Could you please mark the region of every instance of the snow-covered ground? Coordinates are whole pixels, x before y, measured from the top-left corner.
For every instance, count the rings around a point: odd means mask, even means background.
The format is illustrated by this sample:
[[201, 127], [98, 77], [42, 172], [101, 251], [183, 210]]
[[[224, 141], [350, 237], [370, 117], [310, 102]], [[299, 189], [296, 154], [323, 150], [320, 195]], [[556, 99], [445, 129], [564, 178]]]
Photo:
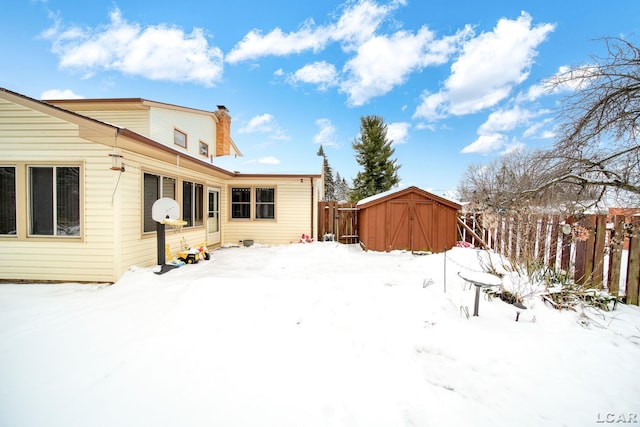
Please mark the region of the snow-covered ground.
[[473, 317], [474, 289], [467, 288], [458, 273], [479, 274], [478, 250], [455, 248], [445, 254], [422, 255], [364, 252], [357, 246], [327, 242], [270, 247], [225, 248], [214, 251], [211, 259], [157, 276], [152, 268], [133, 268], [114, 285], [0, 285], [0, 425], [4, 427], [103, 426], [307, 426], [587, 426], [622, 420], [640, 423], [640, 308], [622, 305], [611, 313], [557, 311], [546, 306], [539, 297], [532, 298], [516, 323], [516, 308], [496, 298], [480, 300], [479, 317]]

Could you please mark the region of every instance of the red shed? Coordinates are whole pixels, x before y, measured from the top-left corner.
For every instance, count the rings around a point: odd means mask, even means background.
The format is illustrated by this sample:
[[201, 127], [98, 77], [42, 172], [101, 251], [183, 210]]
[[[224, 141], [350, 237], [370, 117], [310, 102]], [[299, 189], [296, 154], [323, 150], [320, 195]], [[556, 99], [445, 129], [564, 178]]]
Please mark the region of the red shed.
[[454, 202], [430, 193], [414, 186], [405, 189], [386, 192], [361, 200], [358, 204], [358, 228], [360, 241], [365, 249], [380, 251], [402, 250], [419, 251], [442, 252], [449, 249], [455, 245], [457, 236], [457, 216], [461, 206]]

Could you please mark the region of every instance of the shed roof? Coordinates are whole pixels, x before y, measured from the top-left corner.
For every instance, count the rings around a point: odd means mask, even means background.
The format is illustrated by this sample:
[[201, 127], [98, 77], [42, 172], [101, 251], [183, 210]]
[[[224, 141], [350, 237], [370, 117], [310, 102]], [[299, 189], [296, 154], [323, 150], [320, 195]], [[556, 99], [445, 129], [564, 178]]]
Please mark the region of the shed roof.
[[404, 195], [413, 192], [418, 193], [429, 199], [430, 199], [456, 210], [461, 210], [461, 205], [453, 201], [426, 191], [415, 186], [410, 186], [403, 189], [393, 189], [368, 197], [357, 202], [357, 208], [364, 208], [378, 204]]

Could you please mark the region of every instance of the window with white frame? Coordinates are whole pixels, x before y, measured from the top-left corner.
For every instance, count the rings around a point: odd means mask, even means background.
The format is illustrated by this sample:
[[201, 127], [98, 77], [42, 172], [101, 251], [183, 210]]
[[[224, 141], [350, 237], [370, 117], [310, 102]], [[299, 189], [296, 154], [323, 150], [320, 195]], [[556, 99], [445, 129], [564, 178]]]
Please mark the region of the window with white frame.
[[0, 200], [3, 200], [0, 204], [0, 235], [17, 235], [16, 210], [16, 168], [13, 166], [0, 166]]
[[29, 166], [28, 170], [29, 210], [28, 214], [29, 220], [29, 235], [36, 236], [80, 236], [81, 232], [80, 221], [80, 167], [74, 166]]
[[202, 226], [204, 223], [204, 186], [201, 184], [187, 181], [183, 181], [182, 210], [183, 220], [187, 222], [186, 227]]
[[152, 218], [152, 207], [154, 202], [160, 198], [166, 197], [176, 200], [176, 179], [174, 178], [162, 176], [150, 173], [144, 173], [143, 178], [143, 232], [153, 232], [157, 230], [157, 224]]

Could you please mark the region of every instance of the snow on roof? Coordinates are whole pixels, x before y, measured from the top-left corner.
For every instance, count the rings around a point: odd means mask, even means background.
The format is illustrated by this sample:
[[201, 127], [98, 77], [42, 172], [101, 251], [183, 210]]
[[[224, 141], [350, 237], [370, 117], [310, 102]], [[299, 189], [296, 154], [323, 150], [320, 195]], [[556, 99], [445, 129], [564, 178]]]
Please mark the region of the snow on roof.
[[391, 189], [366, 198], [362, 199], [356, 203], [356, 206], [359, 206], [367, 204], [377, 200], [399, 192], [404, 191], [410, 188], [414, 188], [420, 191], [427, 193], [451, 203], [459, 205], [461, 204], [445, 196], [437, 195], [426, 190], [425, 190], [413, 185], [408, 186], [396, 187]]
[[[363, 205], [382, 198], [388, 195], [404, 190], [406, 188], [394, 188], [389, 190], [388, 190], [366, 198], [362, 199], [355, 204], [358, 206]], [[408, 188], [410, 187], [405, 187]]]

